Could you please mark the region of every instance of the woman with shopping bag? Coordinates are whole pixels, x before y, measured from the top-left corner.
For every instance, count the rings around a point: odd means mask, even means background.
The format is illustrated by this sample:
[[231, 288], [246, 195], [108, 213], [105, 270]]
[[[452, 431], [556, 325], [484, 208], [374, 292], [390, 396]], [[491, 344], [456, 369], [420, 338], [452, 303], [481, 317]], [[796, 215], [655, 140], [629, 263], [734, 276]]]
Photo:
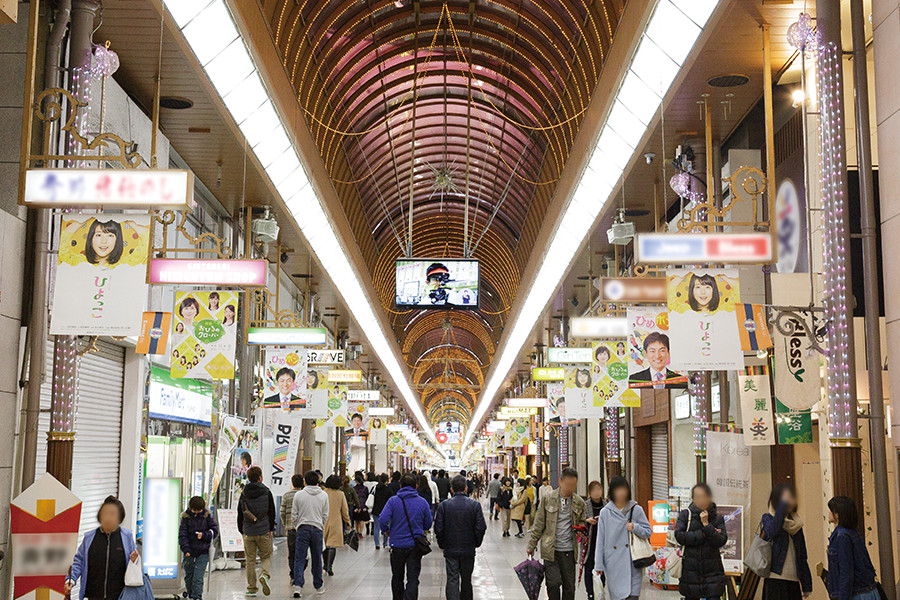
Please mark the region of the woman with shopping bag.
[[126, 515], [123, 503], [111, 495], [104, 500], [97, 514], [98, 528], [86, 533], [75, 555], [69, 576], [65, 584], [67, 595], [80, 580], [80, 600], [118, 600], [126, 585], [126, 572], [129, 562], [136, 563], [139, 558], [132, 532], [120, 526]]
[[594, 571], [597, 576], [605, 574], [607, 592], [609, 600], [635, 600], [639, 598], [642, 582], [643, 568], [636, 566], [637, 561], [632, 552], [632, 545], [648, 541], [652, 533], [652, 529], [644, 512], [638, 504], [632, 499], [630, 486], [624, 477], [619, 476], [614, 478], [609, 482], [608, 495], [609, 501], [600, 512], [597, 524]]
[[769, 567], [769, 573], [764, 580], [762, 596], [763, 600], [800, 600], [809, 596], [812, 591], [812, 579], [807, 557], [807, 552], [803, 530], [803, 522], [798, 514], [798, 506], [794, 487], [787, 483], [780, 483], [774, 486], [769, 499], [769, 512], [762, 515], [762, 528], [766, 540], [771, 540], [771, 561]]
[[698, 483], [691, 490], [692, 502], [687, 509], [680, 511], [674, 530], [675, 539], [682, 547], [681, 568], [682, 572], [679, 578], [679, 591], [686, 600], [718, 600], [725, 592], [725, 578], [720, 549], [727, 541], [724, 518], [718, 515], [709, 486], [704, 483]]

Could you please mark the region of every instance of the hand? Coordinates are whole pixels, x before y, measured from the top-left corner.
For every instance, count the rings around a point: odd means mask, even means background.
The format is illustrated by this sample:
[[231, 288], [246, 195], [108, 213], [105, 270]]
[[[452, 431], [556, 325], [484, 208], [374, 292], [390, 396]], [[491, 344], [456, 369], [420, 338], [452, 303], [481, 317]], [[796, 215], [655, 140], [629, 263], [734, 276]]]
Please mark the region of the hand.
[[594, 569], [593, 573], [596, 575], [594, 576], [598, 577], [598, 578], [603, 576], [603, 571]]
[[628, 522], [626, 525], [626, 527], [627, 531], [632, 532], [633, 532], [634, 528], [634, 526], [633, 522]]
[[68, 595], [74, 587], [74, 583], [70, 581], [66, 581], [64, 586], [65, 592]]
[[598, 521], [598, 518], [596, 517], [591, 517], [593, 518], [586, 519], [586, 522], [591, 525], [596, 525]]
[[527, 549], [526, 552], [529, 558], [533, 558], [535, 553], [535, 549]]
[[201, 532], [196, 532], [196, 536], [198, 540], [201, 540], [203, 535], [203, 533]]
[[189, 552], [187, 553], [185, 553], [185, 557], [189, 557], [192, 555]]
[[139, 557], [139, 552], [138, 554], [137, 550], [133, 550], [130, 556], [130, 558], [131, 562], [135, 562]]
[[722, 530], [717, 528], [716, 531], [718, 533], [722, 533]]
[[707, 526], [709, 523], [709, 514], [707, 510], [705, 510], [700, 513], [700, 518], [703, 525], [703, 526]]

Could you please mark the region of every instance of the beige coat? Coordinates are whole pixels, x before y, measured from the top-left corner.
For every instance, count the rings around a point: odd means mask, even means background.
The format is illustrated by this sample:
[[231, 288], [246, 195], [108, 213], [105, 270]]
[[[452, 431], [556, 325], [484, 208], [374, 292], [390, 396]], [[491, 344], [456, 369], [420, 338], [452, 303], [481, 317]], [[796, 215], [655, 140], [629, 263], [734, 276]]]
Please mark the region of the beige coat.
[[528, 498], [528, 495], [524, 487], [517, 485], [515, 489], [516, 500], [511, 503], [511, 513], [510, 518], [513, 520], [524, 520], [525, 516], [525, 509]]
[[343, 534], [343, 525], [350, 526], [350, 521], [348, 505], [344, 492], [340, 490], [326, 489], [325, 491], [328, 497], [329, 505], [329, 512], [324, 531], [324, 547], [335, 548], [343, 547], [344, 543]]

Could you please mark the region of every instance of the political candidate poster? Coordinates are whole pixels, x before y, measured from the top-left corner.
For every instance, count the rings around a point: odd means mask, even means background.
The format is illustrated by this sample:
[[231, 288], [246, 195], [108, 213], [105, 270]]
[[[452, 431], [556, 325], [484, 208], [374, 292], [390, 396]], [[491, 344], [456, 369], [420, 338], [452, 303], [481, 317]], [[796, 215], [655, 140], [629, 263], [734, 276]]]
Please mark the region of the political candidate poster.
[[628, 382], [629, 388], [668, 389], [687, 389], [687, 375], [671, 366], [671, 341], [669, 329], [669, 312], [663, 307], [636, 307], [627, 309], [627, 315], [629, 335], [627, 341], [628, 366], [629, 370]]

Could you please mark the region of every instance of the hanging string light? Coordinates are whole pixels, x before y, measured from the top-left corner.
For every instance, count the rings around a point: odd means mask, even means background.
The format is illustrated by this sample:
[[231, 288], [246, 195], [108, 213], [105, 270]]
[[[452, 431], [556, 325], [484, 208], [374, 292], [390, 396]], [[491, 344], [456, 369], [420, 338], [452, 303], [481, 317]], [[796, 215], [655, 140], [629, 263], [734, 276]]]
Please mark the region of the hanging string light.
[[801, 13], [798, 20], [790, 26], [787, 31], [787, 41], [793, 47], [805, 53], [807, 57], [815, 56], [821, 44], [821, 36], [814, 26], [812, 17], [806, 13]]
[[688, 390], [691, 403], [691, 413], [693, 417], [694, 425], [694, 450], [696, 455], [702, 455], [704, 447], [704, 430], [709, 422], [709, 416], [706, 411], [706, 388], [703, 382], [703, 372], [692, 372], [689, 377]]

